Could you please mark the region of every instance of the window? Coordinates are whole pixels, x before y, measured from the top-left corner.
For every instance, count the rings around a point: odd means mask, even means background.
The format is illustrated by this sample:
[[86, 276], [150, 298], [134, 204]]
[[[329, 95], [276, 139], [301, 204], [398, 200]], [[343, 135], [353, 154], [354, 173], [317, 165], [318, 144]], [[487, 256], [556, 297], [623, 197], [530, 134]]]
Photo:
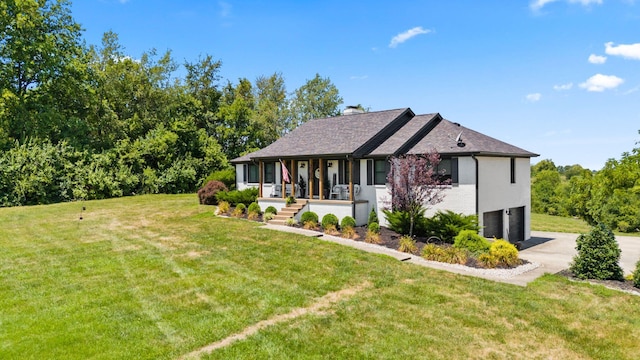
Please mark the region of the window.
[[349, 184], [349, 174], [350, 176], [349, 167], [349, 161], [347, 160], [340, 160], [339, 162], [339, 166], [338, 183], [341, 184]]
[[251, 183], [258, 183], [259, 181], [259, 169], [257, 164], [249, 164], [248, 167], [248, 182]]
[[367, 160], [367, 185], [382, 185], [386, 184], [386, 175], [389, 171], [388, 169], [389, 163], [384, 160]]
[[451, 183], [456, 184], [459, 182], [458, 175], [458, 158], [442, 158], [437, 168], [437, 173], [441, 181], [446, 180], [451, 180]]
[[517, 183], [516, 182], [516, 163], [515, 158], [510, 158], [510, 182], [513, 184]]
[[264, 183], [275, 183], [275, 165], [274, 161], [269, 163], [264, 163]]

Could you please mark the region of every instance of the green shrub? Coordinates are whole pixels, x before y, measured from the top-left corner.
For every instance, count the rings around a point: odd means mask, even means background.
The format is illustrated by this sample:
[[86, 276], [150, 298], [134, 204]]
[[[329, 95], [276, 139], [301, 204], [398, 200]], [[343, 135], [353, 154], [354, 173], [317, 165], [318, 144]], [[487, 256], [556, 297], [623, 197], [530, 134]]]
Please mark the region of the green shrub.
[[376, 234], [379, 234], [380, 232], [380, 226], [378, 223], [374, 222], [370, 223], [369, 223], [368, 227], [368, 231], [370, 231]]
[[243, 209], [237, 207], [231, 212], [231, 216], [236, 217], [241, 217], [245, 214], [244, 213]]
[[256, 202], [252, 202], [248, 207], [248, 211], [249, 213], [253, 212], [254, 213], [261, 214], [262, 212], [260, 207], [258, 203]]
[[317, 224], [319, 220], [318, 216], [315, 212], [309, 211], [302, 213], [300, 218], [302, 223], [304, 224], [305, 223], [311, 221]]
[[484, 253], [489, 251], [490, 247], [490, 243], [483, 237], [478, 234], [473, 230], [463, 230], [455, 237], [453, 246], [461, 249], [465, 249], [474, 254], [479, 254]]
[[517, 265], [521, 262], [518, 257], [518, 250], [514, 245], [503, 239], [499, 239], [494, 241], [491, 245], [488, 253], [481, 254], [479, 257], [479, 261], [489, 267], [494, 267], [498, 266], [505, 267], [512, 267]]
[[212, 180], [223, 182], [227, 188], [234, 191], [236, 184], [236, 176], [234, 168], [227, 168], [210, 173], [201, 183], [205, 184]]
[[573, 259], [570, 268], [574, 275], [580, 279], [619, 280], [623, 279], [623, 272], [619, 264], [621, 251], [613, 233], [605, 224], [599, 224], [592, 228], [590, 232], [586, 234], [581, 234], [576, 241], [578, 254]]
[[242, 190], [222, 191], [217, 193], [216, 197], [218, 201], [226, 201], [235, 206], [241, 203], [247, 206], [256, 201], [258, 194], [258, 189], [253, 187]]
[[265, 209], [265, 213], [273, 213], [271, 214], [277, 215], [277, 209], [273, 206], [269, 206]]
[[400, 238], [399, 243], [398, 251], [409, 253], [414, 253], [418, 251], [417, 247], [416, 242], [413, 237], [407, 236], [405, 235]]
[[353, 228], [356, 226], [356, 222], [354, 218], [350, 216], [346, 216], [341, 220], [340, 225], [341, 229], [349, 228]]
[[258, 212], [252, 211], [247, 211], [247, 219], [250, 220], [257, 220], [259, 218], [260, 214]]
[[228, 190], [224, 183], [217, 181], [212, 180], [206, 183], [206, 185], [198, 190], [197, 193], [199, 199], [199, 203], [205, 205], [215, 205], [218, 203], [218, 199], [216, 198], [216, 194], [221, 191], [226, 191]]
[[426, 260], [442, 262], [454, 264], [466, 264], [468, 257], [467, 252], [463, 249], [456, 248], [451, 246], [439, 246], [435, 244], [427, 244], [423, 249], [421, 254]]
[[224, 214], [228, 213], [230, 209], [230, 205], [228, 202], [224, 201], [220, 201], [218, 204], [217, 214]]
[[240, 203], [236, 205], [235, 210], [238, 210], [242, 212], [243, 213], [245, 212], [246, 208], [246, 206], [242, 203]]
[[286, 198], [286, 204], [287, 206], [296, 203], [296, 199], [292, 196], [290, 196]]
[[290, 226], [295, 226], [299, 223], [293, 218], [289, 218], [285, 221], [285, 225]]
[[419, 227], [427, 236], [436, 236], [444, 242], [452, 244], [456, 236], [463, 230], [472, 230], [477, 233], [480, 229], [478, 221], [477, 215], [465, 215], [448, 210], [446, 211], [438, 211], [433, 217], [424, 219]]
[[[397, 211], [383, 210], [386, 219], [388, 224], [388, 228], [397, 233], [404, 235], [409, 234], [411, 222], [409, 213], [405, 211]], [[414, 234], [419, 236], [424, 234], [421, 228], [420, 224], [422, 224], [424, 220], [424, 209], [415, 219], [414, 230]]]
[[323, 216], [322, 221], [321, 223], [323, 228], [326, 229], [330, 226], [332, 226], [337, 229], [338, 223], [338, 218], [333, 214], [330, 213]]
[[640, 288], [640, 260], [636, 263], [636, 267], [635, 270], [633, 274], [632, 280], [635, 287]]
[[377, 214], [377, 213], [373, 207], [370, 212], [369, 215], [367, 224], [375, 223], [379, 224], [379, 220]]

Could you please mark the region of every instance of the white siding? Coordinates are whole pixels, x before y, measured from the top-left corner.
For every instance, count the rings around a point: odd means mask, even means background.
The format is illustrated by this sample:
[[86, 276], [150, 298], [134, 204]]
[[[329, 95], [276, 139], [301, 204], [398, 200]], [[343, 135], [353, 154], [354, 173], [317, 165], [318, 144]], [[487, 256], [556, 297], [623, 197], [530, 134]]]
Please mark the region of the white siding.
[[488, 212], [501, 210], [503, 215], [503, 237], [507, 237], [509, 224], [509, 220], [506, 209], [523, 206], [525, 207], [525, 239], [530, 239], [530, 162], [529, 158], [515, 158], [516, 172], [516, 182], [511, 184], [510, 158], [506, 157], [478, 157], [479, 165], [479, 197], [478, 212], [480, 224], [482, 226], [484, 213]]

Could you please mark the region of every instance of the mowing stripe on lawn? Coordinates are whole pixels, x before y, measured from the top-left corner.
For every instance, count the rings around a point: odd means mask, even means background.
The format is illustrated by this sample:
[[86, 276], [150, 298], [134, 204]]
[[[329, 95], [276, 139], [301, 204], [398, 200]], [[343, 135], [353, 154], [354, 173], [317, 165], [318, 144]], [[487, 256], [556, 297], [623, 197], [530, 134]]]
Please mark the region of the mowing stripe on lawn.
[[366, 281], [354, 287], [344, 289], [326, 294], [309, 307], [301, 308], [297, 308], [288, 313], [275, 316], [269, 319], [261, 321], [244, 329], [242, 332], [235, 334], [216, 342], [205, 346], [179, 358], [181, 360], [192, 359], [196, 359], [203, 355], [208, 354], [217, 349], [225, 347], [237, 341], [243, 340], [264, 328], [308, 314], [324, 315], [328, 313], [324, 309], [342, 300], [346, 299], [371, 286], [370, 282]]

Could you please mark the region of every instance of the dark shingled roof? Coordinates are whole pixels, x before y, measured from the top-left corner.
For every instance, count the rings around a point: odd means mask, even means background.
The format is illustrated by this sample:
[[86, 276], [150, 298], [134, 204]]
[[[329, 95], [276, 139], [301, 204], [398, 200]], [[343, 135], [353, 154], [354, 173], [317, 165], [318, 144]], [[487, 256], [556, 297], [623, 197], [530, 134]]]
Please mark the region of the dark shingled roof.
[[[410, 108], [373, 112], [310, 120], [270, 145], [258, 151], [233, 159], [231, 163], [239, 163], [262, 159], [297, 158], [311, 157], [344, 156], [348, 155], [355, 158], [395, 155], [403, 153], [424, 153], [435, 150], [444, 155], [460, 155], [469, 154], [522, 157], [534, 157], [538, 155], [443, 119], [439, 114], [414, 115]], [[456, 139], [460, 132], [464, 147], [457, 146]]]
[[307, 157], [326, 155], [354, 155], [364, 150], [363, 156], [387, 137], [395, 132], [395, 128], [402, 125], [416, 115], [408, 108], [365, 113], [310, 120], [270, 145], [262, 149], [235, 159], [231, 162], [245, 162], [253, 159]]
[[[538, 155], [488, 136], [447, 120], [443, 120], [407, 153], [413, 154], [426, 153], [434, 150], [443, 155], [455, 155], [472, 154], [502, 156], [527, 157], [536, 157]], [[461, 141], [466, 145], [463, 147], [458, 146], [456, 139], [461, 133]], [[417, 118], [425, 115], [418, 115]]]

